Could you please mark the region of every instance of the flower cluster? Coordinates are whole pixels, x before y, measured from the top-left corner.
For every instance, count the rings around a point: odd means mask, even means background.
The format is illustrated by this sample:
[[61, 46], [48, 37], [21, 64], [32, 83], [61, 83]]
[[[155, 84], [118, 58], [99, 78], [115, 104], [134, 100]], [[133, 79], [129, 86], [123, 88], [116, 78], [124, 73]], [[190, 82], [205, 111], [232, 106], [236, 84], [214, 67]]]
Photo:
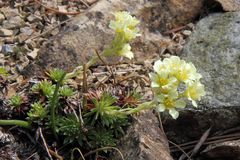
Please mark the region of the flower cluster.
[[117, 12], [113, 15], [115, 15], [115, 21], [111, 21], [109, 25], [109, 27], [115, 31], [115, 37], [110, 46], [104, 51], [104, 55], [106, 56], [110, 56], [114, 54], [114, 55], [128, 57], [126, 58], [132, 59], [134, 56], [132, 50], [131, 52], [131, 47], [129, 43], [132, 40], [138, 36], [140, 36], [139, 32], [139, 28], [137, 28], [137, 26], [140, 22], [139, 20], [132, 16], [127, 12], [125, 11], [121, 11], [123, 12]]
[[202, 76], [197, 72], [195, 66], [191, 63], [187, 63], [183, 60], [176, 56], [171, 56], [170, 58], [166, 58], [162, 61], [160, 60], [156, 61], [153, 67], [155, 72], [149, 74], [151, 81], [151, 86], [156, 95], [155, 96], [155, 102], [157, 102], [157, 106], [156, 108], [160, 113], [166, 110], [169, 110], [169, 113], [175, 120], [179, 115], [177, 108], [185, 108], [186, 104], [186, 99], [190, 100], [194, 107], [198, 107], [196, 101], [201, 99], [201, 97], [205, 95], [205, 92], [203, 84], [201, 84], [200, 80]]
[[122, 35], [125, 40], [125, 41], [129, 41], [139, 36], [139, 30], [136, 26], [140, 23], [140, 21], [134, 17], [131, 16], [128, 12], [124, 11], [120, 12], [117, 12], [113, 15], [115, 15], [115, 21], [110, 21], [109, 27], [114, 30], [115, 30], [116, 33]]

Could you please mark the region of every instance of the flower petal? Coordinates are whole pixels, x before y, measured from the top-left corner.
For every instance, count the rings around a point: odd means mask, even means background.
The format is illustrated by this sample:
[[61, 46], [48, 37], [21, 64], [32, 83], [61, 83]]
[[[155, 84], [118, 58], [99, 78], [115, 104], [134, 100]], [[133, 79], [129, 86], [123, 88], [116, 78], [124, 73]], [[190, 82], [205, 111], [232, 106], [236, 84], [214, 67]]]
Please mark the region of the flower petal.
[[178, 93], [176, 89], [175, 91], [175, 87], [174, 89], [170, 90], [168, 94], [169, 97], [171, 97], [171, 99], [175, 99], [178, 98]]
[[176, 109], [172, 108], [173, 109], [169, 109], [169, 113], [172, 117], [173, 119], [177, 119], [179, 115], [179, 113]]
[[156, 109], [158, 112], [164, 112], [166, 108], [165, 107], [163, 104], [159, 104]]
[[185, 108], [186, 106], [186, 102], [183, 100], [179, 100], [175, 101], [175, 107], [178, 108]]
[[162, 61], [161, 60], [157, 60], [154, 64], [153, 68], [155, 72], [157, 72], [161, 69]]
[[197, 104], [195, 100], [192, 100], [192, 105], [195, 107], [197, 107]]
[[158, 102], [163, 102], [165, 98], [165, 96], [161, 94], [162, 95], [156, 95], [155, 98]]
[[124, 56], [130, 59], [132, 59], [134, 56], [133, 52], [131, 52], [131, 46], [129, 44], [125, 44], [122, 49], [118, 52], [119, 55]]
[[153, 73], [149, 73], [149, 76], [151, 80], [151, 86], [152, 88], [156, 87], [160, 87], [158, 83], [157, 84], [158, 78], [157, 74]]

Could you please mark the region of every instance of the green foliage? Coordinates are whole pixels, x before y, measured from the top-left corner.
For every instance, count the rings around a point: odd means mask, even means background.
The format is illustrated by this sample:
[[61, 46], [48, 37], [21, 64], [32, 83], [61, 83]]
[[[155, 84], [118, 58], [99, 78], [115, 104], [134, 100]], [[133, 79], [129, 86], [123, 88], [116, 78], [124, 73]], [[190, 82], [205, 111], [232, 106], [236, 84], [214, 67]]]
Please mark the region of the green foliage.
[[84, 136], [85, 138], [84, 133], [82, 128], [83, 128], [81, 123], [75, 115], [71, 114], [66, 117], [62, 117], [58, 118], [57, 125], [57, 132], [60, 134], [65, 136], [64, 143], [71, 143], [76, 140], [82, 147]]
[[23, 102], [22, 98], [18, 95], [16, 95], [10, 98], [10, 105], [16, 107], [20, 106]]
[[0, 76], [7, 77], [8, 76], [8, 72], [4, 67], [0, 67]]
[[88, 137], [93, 148], [102, 147], [111, 146], [115, 146], [117, 141], [117, 140], [114, 136], [112, 131], [104, 128], [96, 128], [98, 129], [91, 130], [88, 136]]
[[84, 115], [85, 119], [84, 118], [85, 122], [89, 127], [87, 128], [90, 128], [88, 133], [87, 136], [92, 148], [95, 148], [109, 146], [115, 146], [118, 138], [122, 135], [124, 134], [124, 129], [122, 128], [128, 125], [128, 117], [122, 112], [120, 107], [116, 105], [118, 103], [118, 99], [109, 93], [105, 92], [99, 97], [101, 98], [93, 98], [92, 101], [94, 107]]
[[94, 107], [90, 112], [85, 114], [85, 117], [88, 117], [88, 119], [91, 119], [91, 124], [94, 125], [97, 121], [99, 119], [104, 126], [109, 126], [109, 125], [114, 123], [118, 118], [125, 118], [126, 116], [122, 113], [120, 111], [120, 107], [113, 104], [117, 102], [117, 98], [113, 97], [111, 94], [104, 92], [106, 93], [103, 93], [99, 101], [95, 97], [93, 100]]
[[63, 70], [55, 68], [56, 69], [51, 69], [47, 74], [51, 79], [51, 80], [55, 82], [59, 82], [61, 78], [63, 75], [64, 74], [66, 73], [63, 71]]
[[63, 81], [66, 75], [66, 73], [63, 73], [60, 78], [57, 82], [55, 89], [54, 87], [54, 92], [52, 97], [50, 99], [50, 115], [51, 127], [55, 137], [57, 138], [57, 134], [56, 131], [57, 133], [56, 122], [56, 113], [58, 109], [59, 103], [59, 91], [60, 87], [63, 83]]
[[53, 93], [54, 93], [55, 85], [54, 85], [50, 82], [46, 80], [41, 81], [40, 83], [36, 84], [32, 87], [32, 91], [35, 92], [42, 92], [45, 96], [49, 98], [52, 97]]
[[123, 135], [124, 135], [124, 127], [126, 130], [126, 127], [130, 125], [128, 117], [124, 118], [119, 118], [112, 124], [110, 126], [108, 129], [108, 130], [112, 130], [115, 137], [119, 138], [120, 137]]
[[60, 88], [59, 91], [59, 95], [64, 97], [68, 97], [72, 96], [74, 92], [73, 91], [70, 87], [66, 86], [64, 86]]
[[31, 107], [32, 107], [28, 113], [27, 113], [29, 117], [29, 119], [33, 121], [36, 120], [43, 120], [47, 115], [47, 111], [40, 102], [36, 102], [32, 104]]

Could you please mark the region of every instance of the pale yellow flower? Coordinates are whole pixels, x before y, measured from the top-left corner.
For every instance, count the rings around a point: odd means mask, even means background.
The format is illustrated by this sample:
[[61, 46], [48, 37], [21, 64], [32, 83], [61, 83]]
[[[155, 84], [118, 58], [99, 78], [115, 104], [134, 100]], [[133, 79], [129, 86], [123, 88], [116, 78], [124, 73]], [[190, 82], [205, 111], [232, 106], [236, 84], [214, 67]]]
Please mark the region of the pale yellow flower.
[[121, 50], [117, 53], [118, 55], [126, 57], [130, 59], [132, 59], [134, 56], [133, 52], [131, 51], [131, 47], [128, 43], [126, 44], [125, 44]]
[[185, 108], [186, 104], [185, 100], [189, 100], [192, 101], [193, 106], [197, 106], [196, 101], [201, 99], [201, 97], [205, 95], [204, 86], [200, 83], [201, 75], [197, 71], [195, 67], [192, 63], [188, 63], [176, 56], [171, 56], [171, 57], [156, 61], [153, 66], [154, 72], [149, 74], [151, 81], [151, 87], [155, 94], [155, 101], [158, 106], [156, 108], [159, 112], [163, 112], [167, 109], [169, 110], [169, 114], [175, 119], [177, 118], [179, 114], [176, 108]]
[[197, 106], [196, 100], [199, 100], [197, 101], [201, 100], [201, 97], [206, 95], [204, 88], [204, 85], [202, 84], [198, 81], [197, 81], [193, 83], [192, 83], [188, 85], [187, 84], [187, 89], [185, 90], [185, 94], [188, 99], [191, 100], [194, 107], [198, 107]]
[[175, 75], [178, 80], [185, 83], [192, 83], [194, 81], [200, 81], [198, 80], [202, 77], [199, 73], [198, 74], [196, 69], [195, 66], [191, 63], [187, 63], [179, 67], [179, 69], [177, 73], [174, 73], [177, 75]]
[[169, 69], [168, 65], [166, 63], [162, 63], [164, 62], [160, 60], [157, 60], [154, 64], [153, 68], [156, 73], [158, 74], [162, 74], [164, 72], [168, 74], [170, 70]]
[[154, 71], [156, 72], [160, 72], [163, 70], [167, 71], [171, 77], [172, 76], [173, 76], [177, 78], [179, 82], [190, 83], [193, 81], [197, 81], [202, 77], [197, 71], [195, 67], [192, 63], [187, 63], [183, 60], [176, 56], [171, 56], [170, 58], [166, 58], [162, 61], [156, 61], [154, 65]]
[[170, 115], [174, 118], [172, 119], [174, 119], [178, 118], [179, 114], [179, 111], [178, 113], [177, 108], [185, 108], [186, 104], [184, 100], [180, 99], [178, 99], [178, 92], [173, 90], [168, 93], [169, 94], [163, 95], [164, 94], [160, 95], [157, 95], [159, 96], [155, 97], [156, 99], [159, 103], [157, 107], [156, 106], [156, 110], [160, 112], [165, 112], [163, 111], [168, 110]]
[[164, 58], [163, 63], [166, 67], [167, 69], [168, 67], [168, 70], [170, 74], [170, 75], [174, 76], [178, 73], [180, 68], [186, 64], [187, 63], [183, 60], [182, 60], [177, 56], [172, 56], [168, 58], [165, 58], [165, 60]]
[[159, 72], [158, 74], [152, 73], [149, 74], [149, 76], [151, 80], [151, 86], [156, 92], [160, 92], [166, 94], [171, 90], [174, 89], [178, 88], [177, 87], [178, 82], [176, 78], [174, 77], [169, 77], [168, 73], [163, 71], [164, 72]]
[[109, 27], [114, 30], [118, 34], [122, 34], [127, 42], [135, 38], [141, 34], [139, 34], [139, 30], [136, 26], [141, 22], [139, 20], [132, 16], [127, 12], [125, 11], [121, 11], [123, 12], [117, 12], [113, 15], [115, 15], [115, 21], [110, 21]]

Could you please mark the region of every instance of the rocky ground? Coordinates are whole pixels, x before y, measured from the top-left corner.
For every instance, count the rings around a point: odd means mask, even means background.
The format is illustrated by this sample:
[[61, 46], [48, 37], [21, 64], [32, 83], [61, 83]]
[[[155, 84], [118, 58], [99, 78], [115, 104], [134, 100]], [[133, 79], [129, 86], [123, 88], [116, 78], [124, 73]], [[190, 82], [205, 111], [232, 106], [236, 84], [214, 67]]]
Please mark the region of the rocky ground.
[[[112, 39], [112, 33], [108, 26], [109, 21], [113, 18], [112, 13], [117, 10], [127, 10], [141, 20], [140, 28], [143, 35], [132, 43], [133, 49], [136, 56], [134, 61], [121, 60], [117, 65], [118, 59], [105, 60], [114, 64], [109, 64], [113, 70], [117, 83], [110, 80], [111, 75], [104, 65], [100, 64], [88, 71], [90, 87], [97, 88], [112, 87], [116, 85], [137, 88], [145, 93], [145, 99], [149, 98], [148, 73], [152, 70], [152, 64], [157, 58], [172, 55], [179, 55], [187, 61], [192, 61], [203, 76], [203, 82], [206, 87], [207, 95], [200, 103], [200, 107], [196, 110], [187, 109], [182, 111], [178, 120], [171, 120], [168, 115], [163, 115], [161, 124], [152, 112], [147, 112], [134, 118], [131, 126], [117, 148], [121, 150], [126, 159], [146, 160], [169, 159], [189, 159], [189, 155], [195, 160], [216, 159], [236, 160], [240, 159], [240, 134], [239, 130], [240, 100], [239, 69], [240, 59], [239, 36], [240, 0], [213, 0], [209, 1], [197, 0], [140, 1], [136, 0], [73, 0], [69, 1], [61, 0], [44, 1], [32, 0], [12, 0], [8, 1], [0, 1], [0, 66], [4, 66], [9, 74], [7, 79], [0, 78], [0, 119], [26, 117], [27, 107], [20, 110], [12, 110], [8, 99], [17, 94], [23, 97], [25, 106], [29, 105], [32, 100], [27, 91], [31, 85], [46, 77], [45, 71], [50, 68], [60, 68], [70, 72], [87, 61], [92, 54], [91, 47], [101, 51], [106, 44]], [[47, 159], [48, 155], [42, 141], [38, 141], [33, 132], [16, 127], [0, 127], [0, 159]], [[77, 90], [83, 81], [77, 78], [68, 83]], [[49, 142], [49, 148], [55, 151], [53, 155], [58, 152], [62, 153], [61, 147], [55, 146], [54, 142]], [[158, 126], [163, 123], [167, 139]], [[111, 159], [122, 159], [116, 154]], [[77, 102], [77, 96], [71, 100]], [[107, 159], [99, 156], [98, 159]], [[168, 150], [168, 139], [170, 146]]]

